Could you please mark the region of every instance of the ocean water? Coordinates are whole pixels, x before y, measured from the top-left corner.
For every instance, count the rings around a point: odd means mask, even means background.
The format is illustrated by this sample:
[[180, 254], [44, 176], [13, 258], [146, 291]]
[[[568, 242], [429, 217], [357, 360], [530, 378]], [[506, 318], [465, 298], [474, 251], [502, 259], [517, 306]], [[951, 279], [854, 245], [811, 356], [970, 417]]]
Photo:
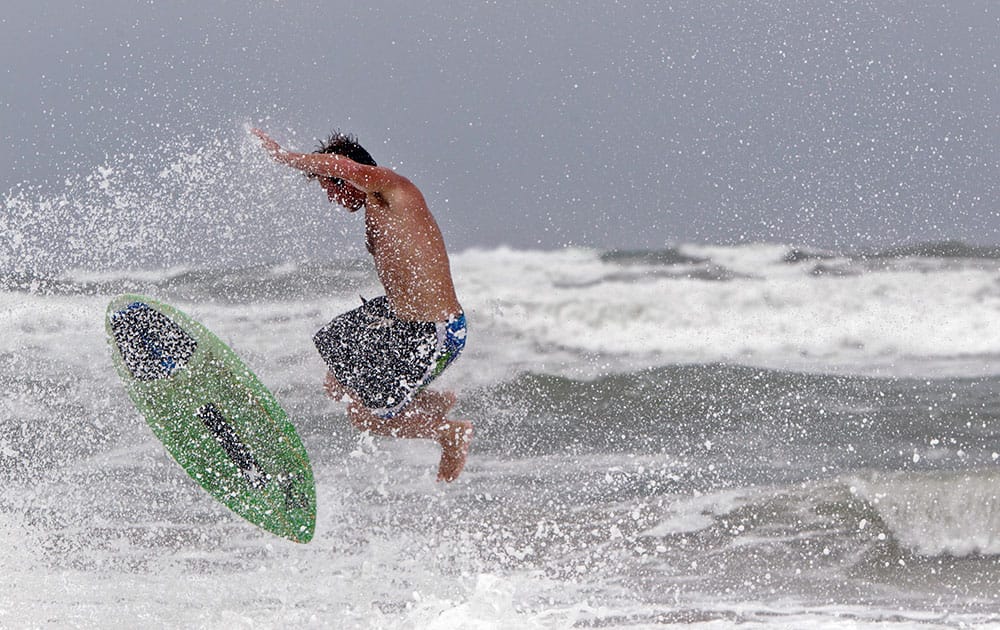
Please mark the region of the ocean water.
[[[467, 351], [439, 381], [460, 395], [455, 415], [475, 421], [477, 431], [466, 472], [452, 485], [434, 482], [438, 452], [432, 443], [375, 438], [354, 431], [340, 406], [322, 395], [323, 366], [309, 339], [328, 319], [380, 291], [367, 260], [260, 267], [177, 267], [163, 270], [43, 273], [21, 269], [0, 277], [0, 388], [0, 628], [68, 627], [345, 628], [883, 628], [1000, 627], [1000, 251], [945, 242], [888, 251], [834, 253], [767, 244], [718, 247], [688, 245], [660, 251], [470, 249], [452, 255], [456, 282], [471, 325]], [[310, 453], [316, 476], [319, 507], [316, 537], [300, 546], [260, 531], [213, 501], [171, 460], [129, 402], [111, 364], [103, 326], [104, 307], [116, 293], [148, 294], [180, 307], [230, 343], [283, 403]]]

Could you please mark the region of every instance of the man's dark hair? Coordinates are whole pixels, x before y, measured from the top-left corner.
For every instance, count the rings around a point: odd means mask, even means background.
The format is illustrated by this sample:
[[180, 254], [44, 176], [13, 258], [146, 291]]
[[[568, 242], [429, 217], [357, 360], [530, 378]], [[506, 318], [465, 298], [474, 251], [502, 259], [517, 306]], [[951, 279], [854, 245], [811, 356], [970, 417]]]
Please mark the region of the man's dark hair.
[[325, 153], [339, 155], [346, 157], [358, 163], [373, 166], [378, 166], [368, 151], [361, 146], [353, 135], [341, 133], [340, 131], [334, 131], [329, 138], [318, 147], [316, 153]]

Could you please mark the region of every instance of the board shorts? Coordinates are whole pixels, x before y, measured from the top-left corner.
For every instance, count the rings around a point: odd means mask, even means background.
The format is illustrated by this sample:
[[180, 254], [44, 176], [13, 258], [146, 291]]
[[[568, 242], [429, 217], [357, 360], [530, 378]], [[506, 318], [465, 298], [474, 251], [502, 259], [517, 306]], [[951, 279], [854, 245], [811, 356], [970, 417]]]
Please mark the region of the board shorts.
[[362, 306], [337, 317], [315, 334], [313, 340], [319, 353], [338, 382], [353, 391], [371, 413], [385, 419], [391, 418], [400, 413], [422, 389], [438, 376], [457, 358], [464, 348], [466, 335], [466, 319], [462, 312], [443, 322], [424, 322], [400, 320], [392, 311], [385, 296], [362, 302]]

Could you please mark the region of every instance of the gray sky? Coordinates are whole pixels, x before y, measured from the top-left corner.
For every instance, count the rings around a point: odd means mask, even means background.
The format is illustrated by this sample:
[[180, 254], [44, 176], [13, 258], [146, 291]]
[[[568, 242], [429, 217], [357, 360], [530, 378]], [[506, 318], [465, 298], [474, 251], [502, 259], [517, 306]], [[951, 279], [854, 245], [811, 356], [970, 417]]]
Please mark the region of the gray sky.
[[[290, 147], [308, 150], [334, 127], [355, 132], [379, 162], [405, 174], [422, 188], [454, 249], [474, 246], [659, 248], [683, 242], [779, 241], [798, 245], [843, 248], [954, 238], [981, 243], [1000, 243], [1000, 3], [995, 0], [779, 1], [515, 2], [97, 1], [6, 0], [0, 30], [3, 189], [18, 194], [17, 212], [7, 208], [7, 230], [53, 232], [46, 242], [75, 241], [78, 253], [110, 222], [126, 232], [137, 221], [145, 243], [172, 231], [205, 229], [202, 241], [251, 247], [257, 224], [268, 232], [267, 256], [310, 257], [321, 244], [314, 235], [332, 220], [337, 239], [354, 244], [361, 232], [348, 217], [331, 217], [323, 195], [245, 152], [226, 153], [242, 142], [244, 124], [257, 121]], [[181, 183], [163, 174], [198, 153], [212, 165]], [[102, 170], [114, 167], [116, 181], [99, 186]], [[87, 220], [59, 211], [59, 198]], [[184, 204], [172, 219], [138, 215], [170, 215], [171, 204]]]

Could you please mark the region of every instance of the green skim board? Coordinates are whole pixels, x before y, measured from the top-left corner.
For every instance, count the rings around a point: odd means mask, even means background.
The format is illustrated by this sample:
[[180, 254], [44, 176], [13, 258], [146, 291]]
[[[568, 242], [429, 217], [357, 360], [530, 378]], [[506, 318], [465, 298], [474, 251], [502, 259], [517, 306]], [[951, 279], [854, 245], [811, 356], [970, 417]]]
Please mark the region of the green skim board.
[[170, 454], [206, 491], [239, 515], [269, 532], [304, 544], [314, 537], [316, 506], [314, 478], [305, 448], [278, 402], [234, 352], [207, 329], [175, 308], [138, 295], [123, 295], [112, 300], [107, 309], [106, 323], [114, 364], [137, 408]]

